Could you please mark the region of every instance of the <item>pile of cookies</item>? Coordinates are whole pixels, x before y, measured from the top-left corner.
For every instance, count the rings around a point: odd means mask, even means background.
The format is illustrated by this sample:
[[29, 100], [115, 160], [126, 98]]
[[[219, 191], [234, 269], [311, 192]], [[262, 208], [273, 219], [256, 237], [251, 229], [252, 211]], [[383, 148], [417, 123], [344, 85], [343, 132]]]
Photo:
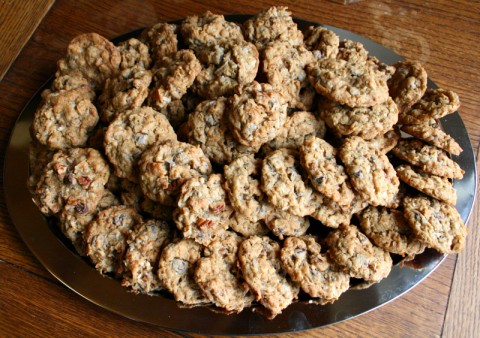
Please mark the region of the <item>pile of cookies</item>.
[[211, 305], [233, 314], [257, 303], [272, 319], [299, 297], [323, 304], [336, 301], [356, 281], [369, 285], [387, 277], [396, 258], [411, 259], [429, 247], [443, 253], [456, 253], [464, 248], [466, 229], [455, 207], [456, 196], [451, 179], [461, 179], [464, 172], [450, 157], [463, 151], [453, 138], [443, 132], [436, 120], [457, 110], [460, 98], [450, 90], [427, 89], [427, 73], [417, 61], [404, 61], [388, 66], [374, 57], [359, 42], [341, 39], [331, 31], [318, 25], [301, 32], [286, 7], [271, 7], [239, 25], [211, 12], [186, 18], [179, 25], [160, 23], [145, 29], [139, 36], [115, 45], [97, 33], [82, 34], [71, 41], [50, 88], [44, 91], [31, 128], [29, 189], [40, 211], [54, 221], [79, 254], [86, 256], [100, 273], [116, 277], [133, 292], [155, 294], [166, 291], [185, 306]]

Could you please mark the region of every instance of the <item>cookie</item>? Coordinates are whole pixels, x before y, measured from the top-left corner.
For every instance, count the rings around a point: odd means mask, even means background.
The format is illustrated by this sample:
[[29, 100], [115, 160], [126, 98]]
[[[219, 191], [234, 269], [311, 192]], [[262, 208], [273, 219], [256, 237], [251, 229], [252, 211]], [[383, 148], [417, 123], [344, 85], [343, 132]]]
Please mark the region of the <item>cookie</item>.
[[159, 109], [158, 111], [167, 117], [168, 120], [172, 126], [177, 132], [178, 137], [180, 140], [179, 126], [185, 123], [188, 117], [188, 113], [182, 99], [178, 100], [174, 100], [165, 106]]
[[275, 138], [284, 124], [287, 114], [287, 105], [284, 97], [279, 90], [268, 84], [260, 83], [255, 81], [250, 84], [238, 87], [237, 92], [232, 99], [228, 119], [232, 128], [232, 133], [236, 140], [243, 145], [258, 149], [263, 144]]
[[320, 298], [324, 303], [329, 302], [333, 302], [339, 298], [342, 293], [349, 289], [350, 283], [350, 276], [341, 271], [337, 271], [329, 262], [325, 254], [321, 254], [321, 246], [315, 240], [314, 236], [305, 236], [301, 237], [290, 237], [285, 240], [281, 252], [281, 258], [284, 268], [287, 272], [294, 282], [298, 283], [304, 292], [315, 298]]
[[213, 162], [222, 165], [227, 164], [244, 154], [254, 153], [256, 149], [239, 144], [229, 131], [229, 127], [227, 119], [228, 107], [228, 98], [221, 97], [215, 100], [207, 100], [202, 102], [198, 105], [193, 113], [189, 115], [188, 122], [188, 139], [189, 143], [200, 146], [208, 158]]
[[264, 222], [259, 220], [255, 222], [253, 222], [245, 216], [235, 211], [228, 221], [228, 227], [232, 230], [241, 235], [247, 238], [251, 236], [263, 236], [267, 234], [270, 230], [266, 226]]
[[405, 112], [423, 96], [427, 88], [427, 74], [425, 70], [418, 61], [401, 61], [394, 64], [395, 71], [391, 78], [388, 81], [389, 92], [391, 97], [397, 105], [400, 116], [400, 123], [404, 123], [402, 117]]
[[460, 166], [450, 158], [446, 152], [436, 147], [426, 144], [419, 140], [410, 138], [411, 139], [404, 139], [400, 140], [396, 147], [392, 149], [393, 154], [399, 158], [409, 163], [414, 166], [418, 167], [424, 171], [431, 174], [443, 177], [461, 179], [463, 178], [464, 170], [460, 168]]
[[279, 7], [271, 7], [267, 10], [263, 10], [255, 16], [245, 22], [244, 23], [244, 31], [246, 40], [254, 43], [259, 51], [262, 51], [268, 44], [276, 41], [294, 45], [303, 45], [303, 33], [298, 29], [296, 24], [293, 20], [291, 14], [287, 7], [277, 6]]
[[323, 104], [320, 108], [320, 113], [322, 118], [328, 126], [344, 136], [358, 136], [364, 139], [369, 140], [385, 133], [393, 127], [398, 122], [398, 111], [396, 105], [390, 97], [386, 102], [369, 107], [359, 107], [351, 108], [345, 105], [342, 105], [332, 101]]
[[337, 162], [336, 158], [337, 154], [337, 150], [326, 141], [320, 138], [314, 137], [308, 137], [300, 148], [300, 158], [302, 166], [306, 171], [313, 187], [323, 195], [342, 206], [347, 207], [350, 205], [354, 197], [354, 192], [352, 188], [347, 175], [343, 166]]
[[158, 220], [151, 219], [138, 224], [133, 229], [127, 240], [127, 246], [125, 256], [123, 262], [124, 269], [123, 274], [122, 286], [129, 287], [134, 293], [150, 293], [161, 289], [161, 285], [157, 273], [159, 260], [161, 251], [168, 242], [171, 235], [170, 226], [167, 222]]
[[265, 237], [253, 236], [243, 241], [240, 245], [238, 253], [238, 260], [242, 273], [252, 292], [256, 298], [265, 308], [269, 310], [272, 318], [281, 313], [293, 300], [297, 298], [299, 291], [299, 287], [295, 285], [290, 281], [282, 267], [280, 256], [280, 246], [277, 242]]
[[135, 38], [131, 38], [127, 40], [119, 43], [117, 47], [120, 53], [121, 57], [120, 69], [127, 69], [135, 67], [140, 67], [144, 69], [149, 69], [152, 64], [152, 60], [149, 51], [148, 46], [143, 43], [139, 40]]
[[411, 227], [419, 239], [427, 244], [427, 246], [445, 254], [456, 253], [462, 251], [465, 245], [465, 238], [467, 234], [467, 229], [458, 212], [454, 207], [445, 203], [429, 197], [423, 196], [417, 197], [405, 197], [404, 202], [404, 214]]
[[114, 121], [108, 126], [104, 140], [105, 152], [110, 162], [114, 166], [116, 176], [134, 181], [138, 181], [138, 174], [137, 161], [145, 150], [150, 146], [154, 144], [160, 144], [168, 140], [176, 140], [176, 135], [172, 127], [164, 115], [161, 114], [149, 107], [141, 107], [120, 113]]
[[108, 123], [112, 122], [114, 118], [124, 111], [136, 108], [142, 106], [148, 95], [150, 85], [152, 80], [152, 76], [151, 72], [140, 66], [135, 66], [123, 70], [115, 77], [107, 79], [102, 93], [99, 97], [97, 103], [101, 111], [101, 118], [103, 122]]
[[56, 151], [48, 148], [40, 143], [34, 139], [31, 139], [29, 146], [29, 175], [27, 183], [27, 186], [31, 195], [34, 196], [37, 185], [40, 179], [43, 174], [44, 170], [47, 165], [52, 159]]
[[338, 52], [336, 56], [337, 59], [341, 60], [359, 62], [363, 62], [367, 61], [368, 57], [368, 51], [364, 47], [362, 43], [353, 41], [348, 39], [344, 39], [344, 40], [340, 42], [338, 48]]
[[428, 124], [415, 124], [413, 125], [406, 125], [402, 126], [401, 130], [415, 137], [433, 145], [446, 151], [454, 155], [459, 155], [463, 150], [459, 144], [455, 140], [455, 139], [443, 131], [439, 127], [435, 127]]
[[141, 41], [147, 46], [152, 58], [152, 64], [166, 56], [170, 56], [176, 53], [178, 49], [178, 38], [177, 36], [178, 26], [173, 24], [163, 23], [159, 23], [146, 28], [140, 33], [139, 40]]
[[285, 211], [282, 211], [272, 207], [270, 209], [267, 213], [264, 220], [265, 224], [271, 231], [271, 232], [281, 240], [288, 236], [301, 236], [305, 234], [310, 226], [310, 220], [306, 217], [301, 217]]
[[65, 209], [66, 213], [76, 214], [84, 214], [93, 211], [102, 197], [105, 191], [105, 187], [110, 175], [110, 170], [107, 163], [99, 152], [93, 149], [87, 148], [73, 148], [63, 151], [59, 151], [53, 156], [52, 160], [48, 163], [38, 181], [33, 199], [40, 211], [46, 215], [54, 215]]
[[329, 58], [336, 58], [338, 51], [340, 41], [338, 36], [332, 31], [324, 27], [320, 26], [311, 26], [304, 32], [304, 43], [307, 48], [312, 51], [316, 59]]
[[287, 117], [284, 125], [274, 139], [264, 144], [261, 149], [264, 154], [268, 154], [271, 151], [283, 148], [298, 150], [303, 144], [306, 138], [310, 136], [315, 136], [319, 138], [324, 138], [326, 133], [326, 127], [324, 121], [316, 117], [313, 113], [304, 111], [297, 111]]
[[184, 182], [191, 178], [210, 174], [212, 170], [210, 162], [199, 147], [186, 143], [170, 140], [162, 144], [155, 144], [144, 152], [138, 163], [140, 174], [140, 184], [143, 192], [149, 198], [167, 205], [174, 205], [176, 197], [180, 192], [181, 187]]
[[315, 211], [310, 216], [319, 221], [326, 227], [337, 228], [341, 225], [349, 225], [353, 215], [358, 213], [369, 205], [369, 203], [363, 200], [359, 194], [356, 193], [349, 207], [344, 207], [330, 199], [319, 194], [316, 194], [314, 201]]
[[90, 86], [88, 80], [78, 73], [68, 74], [59, 76], [54, 78], [51, 85], [51, 90], [46, 90], [46, 94], [44, 95], [45, 91], [41, 93], [44, 100], [48, 94], [52, 92], [68, 91], [76, 89], [81, 88], [85, 89], [84, 96], [92, 101], [95, 99], [96, 95], [94, 90]]
[[379, 135], [369, 141], [370, 146], [380, 151], [381, 153], [386, 154], [392, 150], [398, 143], [401, 137], [400, 133], [397, 128], [388, 131], [384, 134]]
[[119, 69], [121, 61], [121, 57], [120, 52], [115, 45], [99, 34], [93, 33], [86, 33], [76, 37], [69, 43], [65, 58], [58, 61], [57, 68], [56, 77], [69, 74], [80, 74], [86, 79], [94, 90], [101, 90], [107, 78], [111, 77], [117, 73]]
[[148, 104], [154, 108], [159, 109], [163, 108], [175, 100], [181, 99], [188, 89], [193, 83], [196, 77], [201, 72], [201, 65], [193, 52], [189, 50], [181, 50], [170, 56], [165, 56], [159, 60], [152, 69], [153, 77], [153, 88], [150, 92], [148, 99]]
[[353, 225], [349, 225], [340, 227], [329, 234], [326, 240], [328, 247], [327, 254], [333, 262], [339, 266], [344, 272], [355, 278], [363, 279], [366, 281], [377, 282], [388, 276], [392, 267], [392, 260], [389, 253], [378, 247], [373, 245], [368, 238]]
[[299, 162], [294, 152], [286, 149], [279, 149], [267, 155], [264, 159], [262, 165], [262, 187], [270, 203], [278, 209], [282, 211], [287, 211], [295, 215], [302, 217], [311, 214], [315, 209], [312, 201], [314, 193], [312, 189], [303, 179]]
[[433, 89], [429, 88], [425, 92], [423, 96], [408, 110], [399, 116], [400, 123], [407, 124], [421, 124], [426, 123], [431, 119], [439, 119], [456, 111], [460, 106], [460, 101], [458, 95], [454, 92], [450, 90], [438, 89]]
[[250, 306], [254, 299], [253, 295], [249, 291], [248, 287], [239, 277], [239, 272], [236, 265], [238, 248], [243, 239], [233, 232], [227, 232], [224, 238], [213, 241], [205, 250], [205, 257], [200, 258], [197, 263], [194, 276], [195, 281], [200, 288], [203, 294], [216, 306], [225, 310], [229, 313], [239, 313], [246, 307]]
[[97, 270], [103, 273], [113, 273], [120, 277], [123, 271], [123, 259], [127, 246], [127, 240], [134, 226], [142, 221], [141, 217], [133, 208], [121, 205], [119, 206], [113, 206], [100, 211], [93, 221], [88, 224], [84, 234], [85, 252]]
[[395, 196], [399, 190], [399, 181], [392, 165], [386, 155], [381, 153], [376, 149], [370, 146], [368, 142], [357, 136], [353, 136], [346, 139], [340, 149], [339, 156], [345, 167], [347, 173], [355, 190], [360, 193], [363, 199], [375, 206], [379, 205], [388, 206], [393, 202]]
[[347, 61], [340, 59], [327, 58], [307, 65], [307, 69], [308, 79], [318, 93], [325, 96], [329, 99], [351, 107], [362, 107], [378, 105], [386, 102], [389, 96], [387, 84], [384, 78], [378, 75], [374, 67], [369, 62], [363, 61]]
[[401, 211], [390, 209], [383, 207], [376, 207], [370, 206], [359, 215], [360, 228], [373, 243], [387, 252], [404, 256], [412, 257], [423, 252], [425, 248], [425, 244], [419, 240], [406, 220]]
[[49, 93], [35, 112], [32, 127], [33, 136], [42, 144], [51, 149], [65, 149], [85, 146], [89, 136], [91, 134], [99, 119], [97, 110], [91, 99], [91, 94], [89, 89], [80, 87], [75, 89], [58, 91]]
[[442, 201], [453, 206], [456, 206], [457, 196], [456, 191], [452, 184], [448, 179], [427, 173], [417, 168], [406, 165], [401, 165], [396, 168], [397, 175], [401, 181], [418, 190], [425, 194]]
[[286, 97], [288, 102], [288, 107], [304, 110], [309, 110], [312, 106], [315, 90], [311, 86], [308, 80], [305, 69], [306, 65], [314, 61], [313, 53], [307, 49], [302, 45], [293, 46], [280, 41], [268, 44], [263, 51], [263, 71], [267, 80], [272, 86], [280, 88]]
[[207, 245], [214, 240], [226, 230], [228, 225], [228, 220], [233, 211], [231, 207], [228, 203], [226, 193], [222, 186], [224, 182], [221, 174], [212, 174], [208, 178], [202, 177], [194, 177], [186, 181], [182, 186], [177, 202], [178, 207], [174, 212], [174, 220], [178, 229], [182, 231], [185, 238], [191, 238], [200, 244]]
[[163, 250], [160, 257], [158, 271], [158, 276], [161, 283], [166, 289], [172, 293], [176, 301], [181, 302], [186, 305], [202, 305], [210, 302], [201, 292], [194, 280], [195, 265], [202, 255], [202, 246], [191, 239], [181, 239], [181, 240], [168, 244]]

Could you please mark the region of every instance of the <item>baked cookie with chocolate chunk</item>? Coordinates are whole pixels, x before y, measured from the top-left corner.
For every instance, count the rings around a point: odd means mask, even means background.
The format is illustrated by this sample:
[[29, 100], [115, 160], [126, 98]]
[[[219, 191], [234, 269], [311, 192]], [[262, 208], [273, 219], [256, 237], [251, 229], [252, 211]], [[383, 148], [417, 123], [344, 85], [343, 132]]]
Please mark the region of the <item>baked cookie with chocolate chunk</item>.
[[139, 40], [145, 44], [148, 48], [149, 52], [151, 55], [153, 64], [157, 61], [161, 60], [164, 56], [170, 56], [176, 53], [178, 49], [178, 38], [177, 36], [178, 26], [173, 24], [163, 23], [158, 23], [154, 25], [146, 28], [140, 33]]
[[401, 165], [396, 168], [397, 175], [401, 181], [418, 190], [425, 194], [435, 198], [453, 206], [455, 206], [457, 199], [456, 191], [449, 179], [427, 173], [418, 168], [407, 165]]
[[131, 38], [118, 44], [118, 50], [120, 51], [121, 59], [120, 68], [121, 70], [132, 68], [137, 66], [145, 69], [149, 69], [152, 64], [152, 60], [149, 51], [148, 46], [143, 43], [139, 40], [135, 38]]
[[289, 212], [280, 210], [276, 208], [270, 206], [268, 211], [265, 217], [264, 221], [266, 225], [271, 231], [271, 232], [281, 240], [289, 236], [301, 236], [305, 234], [310, 226], [310, 221], [308, 217], [303, 217], [295, 215]]
[[365, 234], [374, 244], [388, 252], [405, 256], [412, 257], [423, 252], [426, 246], [414, 233], [412, 229], [404, 217], [402, 212], [394, 209], [390, 209], [383, 207], [376, 207], [370, 206], [359, 215], [360, 227]]
[[455, 140], [455, 139], [443, 131], [437, 126], [433, 126], [428, 124], [413, 124], [411, 125], [406, 125], [402, 126], [401, 130], [415, 137], [433, 145], [446, 151], [454, 155], [459, 155], [463, 150], [459, 144]]
[[338, 53], [339, 45], [340, 41], [338, 36], [332, 31], [324, 27], [320, 26], [309, 26], [304, 35], [304, 43], [307, 48], [308, 49], [313, 52], [315, 58], [319, 60], [323, 58], [336, 58]]
[[388, 206], [392, 203], [399, 190], [399, 182], [394, 169], [387, 156], [371, 146], [368, 142], [357, 136], [353, 136], [346, 139], [339, 151], [339, 156], [345, 167], [347, 173], [355, 190], [359, 192], [363, 199], [373, 205], [379, 205]]
[[348, 207], [343, 206], [320, 194], [316, 194], [314, 201], [315, 211], [309, 216], [321, 222], [324, 226], [332, 228], [337, 228], [341, 225], [349, 225], [353, 215], [358, 213], [367, 207], [370, 204], [361, 198], [360, 194], [356, 194]]
[[267, 237], [253, 236], [243, 241], [240, 245], [238, 253], [238, 259], [242, 274], [256, 298], [264, 307], [270, 311], [271, 319], [280, 313], [297, 298], [300, 289], [287, 277], [286, 273], [282, 268], [280, 257], [280, 245], [275, 241]]
[[405, 197], [404, 202], [404, 215], [415, 233], [421, 241], [425, 242], [428, 246], [444, 254], [457, 253], [463, 250], [467, 233], [467, 229], [455, 207], [438, 200], [425, 196], [420, 196], [416, 197]]
[[320, 245], [313, 236], [303, 236], [301, 237], [290, 237], [285, 240], [281, 252], [281, 258], [284, 268], [287, 272], [294, 282], [298, 283], [304, 292], [308, 293], [311, 297], [320, 298], [322, 303], [333, 302], [339, 298], [342, 293], [349, 289], [350, 283], [350, 276], [332, 266], [324, 253], [322, 254]]
[[414, 166], [418, 167], [424, 171], [431, 174], [443, 177], [461, 179], [463, 178], [464, 170], [455, 162], [450, 158], [446, 152], [436, 147], [427, 144], [417, 139], [410, 138], [400, 140], [396, 147], [392, 149], [393, 154], [399, 158], [409, 163]]

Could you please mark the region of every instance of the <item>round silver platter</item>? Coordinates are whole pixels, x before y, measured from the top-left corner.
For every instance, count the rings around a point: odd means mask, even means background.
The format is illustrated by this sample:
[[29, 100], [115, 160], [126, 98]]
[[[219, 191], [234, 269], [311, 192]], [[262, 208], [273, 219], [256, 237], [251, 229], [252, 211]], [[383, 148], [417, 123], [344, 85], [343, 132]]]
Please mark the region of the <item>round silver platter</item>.
[[[245, 310], [239, 314], [227, 315], [215, 312], [205, 307], [183, 308], [169, 296], [136, 295], [130, 292], [115, 279], [103, 276], [86, 260], [78, 255], [66, 244], [65, 240], [38, 210], [31, 200], [26, 184], [29, 173], [28, 151], [30, 139], [29, 129], [36, 109], [40, 101], [41, 88], [25, 107], [15, 125], [7, 151], [4, 172], [4, 178], [7, 204], [11, 217], [23, 240], [45, 268], [49, 270], [57, 279], [78, 294], [99, 306], [126, 317], [173, 330], [193, 333], [229, 335], [283, 333], [330, 325], [362, 314], [381, 306], [405, 293], [426, 278], [444, 259], [445, 255], [429, 250], [416, 257], [414, 261], [406, 265], [396, 264], [388, 277], [366, 289], [350, 289], [332, 304], [318, 305], [300, 301], [291, 305], [273, 320], [269, 320], [251, 309]], [[466, 223], [473, 206], [476, 188], [476, 170], [473, 150], [464, 123], [457, 112], [441, 120], [443, 129], [453, 137], [464, 150], [460, 156], [454, 158], [465, 171], [463, 180], [453, 182], [458, 194], [457, 208]], [[336, 33], [340, 37], [363, 43], [366, 49], [384, 63], [391, 64], [402, 59], [398, 54], [368, 39], [344, 30], [328, 26], [324, 26]], [[251, 16], [248, 15], [226, 15], [227, 20], [242, 23]], [[138, 35], [141, 29], [113, 39], [115, 43]], [[308, 26], [320, 24], [296, 19], [300, 29], [305, 30]], [[436, 87], [431, 81], [428, 86]]]

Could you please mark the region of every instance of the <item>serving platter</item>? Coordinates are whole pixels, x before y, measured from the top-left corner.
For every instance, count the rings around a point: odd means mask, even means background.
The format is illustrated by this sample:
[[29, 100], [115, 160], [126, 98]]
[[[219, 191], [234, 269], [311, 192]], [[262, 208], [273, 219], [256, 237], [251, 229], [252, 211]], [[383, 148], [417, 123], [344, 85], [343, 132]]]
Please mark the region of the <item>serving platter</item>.
[[[423, 280], [443, 261], [446, 256], [429, 249], [408, 264], [396, 264], [388, 277], [366, 289], [350, 289], [333, 304], [319, 305], [307, 302], [298, 302], [291, 305], [271, 321], [252, 309], [245, 310], [239, 314], [227, 315], [212, 311], [205, 307], [183, 308], [169, 296], [135, 295], [122, 286], [116, 279], [100, 275], [88, 261], [78, 255], [55, 228], [38, 210], [31, 200], [26, 184], [29, 173], [28, 149], [30, 140], [29, 128], [32, 122], [34, 113], [40, 101], [41, 90], [50, 84], [46, 83], [31, 99], [20, 114], [12, 132], [6, 155], [4, 177], [7, 204], [12, 220], [26, 244], [46, 269], [67, 287], [97, 305], [128, 318], [156, 325], [168, 329], [193, 333], [214, 334], [264, 334], [290, 332], [334, 324], [370, 311], [391, 301], [408, 291]], [[442, 119], [441, 123], [444, 130], [456, 140], [464, 150], [461, 155], [454, 158], [465, 171], [464, 179], [453, 182], [458, 195], [457, 208], [466, 224], [474, 203], [476, 187], [476, 169], [473, 151], [467, 131], [460, 116], [457, 112]], [[324, 26], [336, 33], [340, 38], [361, 42], [369, 52], [383, 62], [391, 64], [402, 59], [399, 55], [379, 44], [348, 31], [329, 26]], [[242, 22], [251, 17], [247, 15], [226, 15], [227, 21]], [[139, 35], [141, 29], [120, 36], [113, 41], [117, 42]], [[319, 24], [302, 20], [295, 20], [303, 31], [309, 26]], [[435, 87], [434, 83], [429, 80], [429, 86]]]

